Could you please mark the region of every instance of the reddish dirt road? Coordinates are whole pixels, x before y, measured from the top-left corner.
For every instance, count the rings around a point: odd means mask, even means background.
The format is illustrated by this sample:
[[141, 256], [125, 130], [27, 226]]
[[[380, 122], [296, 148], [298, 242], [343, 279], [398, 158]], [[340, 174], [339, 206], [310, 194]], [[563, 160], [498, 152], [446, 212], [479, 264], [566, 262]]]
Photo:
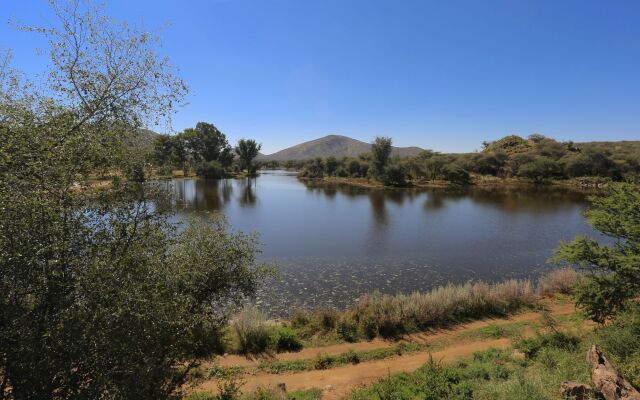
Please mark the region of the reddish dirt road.
[[[449, 329], [408, 335], [405, 340], [428, 344], [445, 339], [445, 348], [434, 352], [427, 351], [399, 356], [387, 359], [365, 362], [355, 365], [347, 365], [325, 370], [315, 370], [296, 373], [274, 374], [262, 373], [244, 376], [245, 385], [241, 389], [248, 394], [260, 387], [273, 387], [279, 383], [285, 383], [288, 391], [316, 388], [324, 389], [322, 399], [342, 399], [356, 387], [368, 384], [389, 374], [413, 371], [428, 361], [430, 356], [441, 362], [450, 362], [460, 358], [471, 356], [473, 353], [491, 348], [507, 348], [512, 344], [508, 338], [488, 340], [475, 340], [464, 338], [461, 334], [494, 324], [501, 325], [527, 321], [536, 322], [540, 320], [540, 313], [530, 312], [504, 318], [486, 319], [456, 326]], [[351, 343], [305, 349], [296, 353], [281, 353], [271, 358], [281, 360], [312, 359], [319, 353], [338, 354], [349, 350], [364, 351], [392, 346], [394, 342], [377, 339], [369, 342]], [[249, 366], [256, 365], [258, 361], [238, 356], [227, 356], [218, 360], [217, 365], [228, 366]], [[555, 304], [550, 307], [551, 314], [555, 316], [571, 314], [576, 310], [572, 304]], [[194, 391], [207, 391], [216, 392], [218, 388], [216, 380], [208, 380], [198, 385]]]

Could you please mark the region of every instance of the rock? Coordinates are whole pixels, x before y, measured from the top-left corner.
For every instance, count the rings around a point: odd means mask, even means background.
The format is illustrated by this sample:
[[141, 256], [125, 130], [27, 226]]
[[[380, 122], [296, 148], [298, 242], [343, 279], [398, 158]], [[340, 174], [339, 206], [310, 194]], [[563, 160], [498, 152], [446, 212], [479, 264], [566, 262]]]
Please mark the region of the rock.
[[586, 400], [595, 398], [595, 391], [588, 385], [575, 382], [571, 381], [566, 381], [561, 384], [560, 390], [562, 398], [569, 398], [577, 400]]
[[640, 394], [615, 368], [596, 346], [592, 346], [587, 353], [587, 360], [592, 369], [592, 379], [596, 390], [603, 396], [605, 400], [640, 400]]
[[333, 386], [331, 385], [326, 385], [324, 389], [324, 390], [328, 392], [333, 390]]

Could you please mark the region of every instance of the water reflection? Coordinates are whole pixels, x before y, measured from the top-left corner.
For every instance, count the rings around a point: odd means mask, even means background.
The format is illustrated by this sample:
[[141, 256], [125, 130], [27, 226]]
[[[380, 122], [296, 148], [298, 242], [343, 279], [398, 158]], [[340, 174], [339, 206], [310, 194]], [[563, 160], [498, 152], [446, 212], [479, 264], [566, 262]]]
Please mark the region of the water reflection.
[[508, 277], [522, 277], [534, 275], [548, 268], [546, 262], [561, 239], [567, 240], [578, 234], [595, 234], [584, 222], [580, 214], [586, 207], [585, 195], [561, 189], [477, 188], [410, 190], [375, 190], [345, 185], [328, 185], [301, 181], [289, 174], [269, 173], [250, 180], [246, 179], [213, 181], [189, 179], [178, 179], [171, 182], [181, 216], [198, 211], [222, 211], [235, 229], [259, 233], [263, 248], [262, 259], [278, 263], [282, 280], [271, 283], [260, 297], [261, 304], [277, 315], [294, 306], [347, 306], [361, 294], [373, 290], [394, 293], [401, 291], [423, 290], [448, 281], [465, 281], [469, 279], [499, 280]]
[[248, 178], [244, 179], [241, 179], [239, 184], [240, 188], [241, 194], [239, 198], [239, 202], [240, 206], [245, 207], [251, 207], [255, 206], [257, 199], [256, 192], [257, 178]]

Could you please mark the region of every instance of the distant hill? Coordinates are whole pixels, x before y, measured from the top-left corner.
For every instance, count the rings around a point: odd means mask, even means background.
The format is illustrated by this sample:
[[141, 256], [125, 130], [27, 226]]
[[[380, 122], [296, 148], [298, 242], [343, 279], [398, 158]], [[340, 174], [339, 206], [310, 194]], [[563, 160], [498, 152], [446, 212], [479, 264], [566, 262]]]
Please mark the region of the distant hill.
[[[266, 161], [269, 160], [281, 161], [292, 160], [305, 160], [319, 157], [323, 158], [331, 156], [338, 158], [345, 157], [356, 157], [363, 153], [367, 153], [371, 151], [371, 144], [344, 136], [338, 135], [330, 135], [293, 146], [268, 155], [261, 154], [257, 159]], [[416, 147], [393, 147], [392, 156], [408, 157], [418, 155], [423, 149]]]

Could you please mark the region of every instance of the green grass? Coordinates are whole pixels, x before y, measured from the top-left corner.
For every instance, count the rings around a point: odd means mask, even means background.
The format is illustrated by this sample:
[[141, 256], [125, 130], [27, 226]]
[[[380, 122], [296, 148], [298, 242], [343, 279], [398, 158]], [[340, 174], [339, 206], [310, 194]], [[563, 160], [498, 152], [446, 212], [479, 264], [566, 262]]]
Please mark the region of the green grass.
[[524, 328], [531, 325], [531, 323], [524, 321], [518, 322], [503, 324], [489, 324], [488, 326], [464, 332], [460, 336], [461, 338], [474, 339], [489, 339], [512, 338], [516, 338], [522, 336], [522, 332]]
[[432, 361], [428, 363], [415, 372], [392, 375], [362, 389], [354, 390], [349, 398], [353, 400], [390, 399], [471, 399], [484, 400], [495, 399], [514, 400], [537, 399], [557, 399], [560, 382], [567, 380], [589, 382], [588, 368], [584, 359], [586, 348], [570, 350], [555, 348], [543, 348], [537, 352], [535, 358], [525, 359], [513, 358], [511, 350], [490, 349], [486, 351], [476, 353], [470, 358], [461, 360], [451, 365], [439, 365]]
[[[184, 397], [184, 400], [230, 400], [234, 399], [245, 400], [277, 400], [278, 398], [276, 394], [273, 390], [259, 388], [256, 392], [244, 395], [237, 395], [228, 399], [222, 396], [214, 394], [210, 392], [199, 392], [190, 394]], [[321, 397], [321, 390], [317, 388], [310, 388], [312, 389], [288, 392], [286, 397], [290, 400], [319, 400]]]
[[358, 351], [350, 350], [336, 355], [320, 354], [315, 359], [287, 360], [278, 360], [262, 361], [258, 363], [254, 370], [241, 367], [225, 367], [215, 366], [210, 368], [208, 372], [208, 376], [220, 379], [224, 379], [249, 373], [258, 372], [264, 372], [272, 374], [294, 373], [315, 370], [329, 369], [343, 365], [385, 359], [405, 354], [415, 353], [427, 349], [427, 346], [416, 343], [401, 341], [392, 346], [388, 347], [364, 351]]
[[288, 393], [288, 399], [295, 400], [320, 400], [322, 391], [317, 388], [312, 388], [310, 389], [298, 391], [295, 391]]

